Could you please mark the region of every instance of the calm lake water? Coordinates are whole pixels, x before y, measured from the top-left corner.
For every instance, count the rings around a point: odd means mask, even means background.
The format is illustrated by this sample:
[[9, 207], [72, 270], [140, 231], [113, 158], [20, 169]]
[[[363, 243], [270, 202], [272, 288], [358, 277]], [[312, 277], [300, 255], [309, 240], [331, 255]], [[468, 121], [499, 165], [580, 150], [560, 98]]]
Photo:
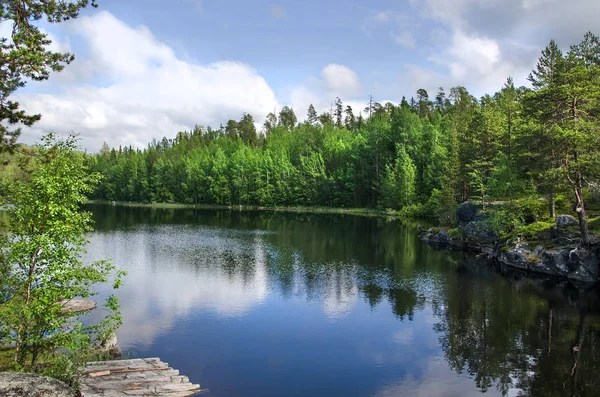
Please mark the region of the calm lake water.
[[415, 229], [380, 218], [337, 215], [195, 210], [167, 210], [90, 205], [96, 224], [85, 259], [112, 258], [114, 264], [130, 273], [119, 292], [125, 321], [117, 336], [127, 356], [159, 357], [211, 391], [209, 396], [475, 396], [485, 393], [490, 396], [600, 396], [600, 343], [597, 292], [550, 280], [533, 280], [505, 272], [460, 253], [440, 252], [418, 241]]

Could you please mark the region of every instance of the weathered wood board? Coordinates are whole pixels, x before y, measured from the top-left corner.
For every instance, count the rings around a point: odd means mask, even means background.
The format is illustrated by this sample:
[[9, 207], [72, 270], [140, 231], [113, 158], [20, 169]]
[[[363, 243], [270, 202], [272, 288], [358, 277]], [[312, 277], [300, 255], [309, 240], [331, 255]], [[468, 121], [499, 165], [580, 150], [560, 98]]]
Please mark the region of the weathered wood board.
[[180, 375], [178, 371], [169, 367], [167, 363], [163, 363], [159, 358], [149, 358], [145, 359], [136, 359], [93, 362], [87, 363], [80, 381], [80, 388], [84, 397], [95, 397], [154, 396], [185, 397], [203, 394], [209, 390], [201, 390], [199, 385], [191, 383], [188, 377]]

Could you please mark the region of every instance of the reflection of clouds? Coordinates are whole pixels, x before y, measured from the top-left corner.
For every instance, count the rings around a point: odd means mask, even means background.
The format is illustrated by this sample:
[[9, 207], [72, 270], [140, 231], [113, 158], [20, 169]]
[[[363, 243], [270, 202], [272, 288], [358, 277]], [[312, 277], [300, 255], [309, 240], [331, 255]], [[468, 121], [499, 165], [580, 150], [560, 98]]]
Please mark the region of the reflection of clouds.
[[399, 330], [395, 333], [393, 337], [394, 341], [402, 345], [406, 345], [410, 344], [413, 340], [414, 336], [414, 332], [412, 328], [406, 327]]
[[343, 317], [348, 314], [358, 301], [358, 288], [354, 274], [346, 270], [336, 270], [327, 277], [325, 289], [326, 293], [323, 304], [323, 309], [326, 316], [331, 319]]
[[[417, 377], [413, 374], [408, 374], [401, 382], [387, 385], [379, 389], [375, 395], [378, 397], [393, 397], [414, 396], [418, 397], [455, 396], [467, 397], [470, 396], [482, 396], [471, 379], [466, 376], [457, 376], [455, 372], [450, 369], [443, 357], [431, 357], [421, 373]], [[493, 395], [498, 392], [492, 390], [488, 390]]]
[[222, 316], [240, 316], [260, 304], [268, 295], [265, 245], [259, 236], [255, 236], [253, 241], [250, 235], [224, 235], [216, 237], [211, 230], [199, 228], [177, 228], [176, 232], [167, 226], [147, 230], [141, 229], [124, 233], [94, 234], [88, 249], [90, 259], [106, 257], [118, 258], [117, 267], [129, 271], [124, 285], [118, 293], [125, 322], [118, 332], [119, 341], [125, 349], [133, 345], [149, 346], [156, 336], [171, 327], [177, 318], [196, 310], [207, 310]]

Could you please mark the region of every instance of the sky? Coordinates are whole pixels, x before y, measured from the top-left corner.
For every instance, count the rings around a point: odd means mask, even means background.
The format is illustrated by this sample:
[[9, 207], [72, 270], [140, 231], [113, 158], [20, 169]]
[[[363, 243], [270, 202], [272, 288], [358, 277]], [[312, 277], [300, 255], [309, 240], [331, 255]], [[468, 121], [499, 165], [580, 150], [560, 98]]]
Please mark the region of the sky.
[[[301, 121], [305, 118], [308, 105], [312, 103], [319, 112], [328, 111], [337, 96], [356, 111], [365, 107], [371, 94], [376, 101], [399, 103], [404, 95], [409, 99], [420, 88], [425, 88], [433, 99], [440, 85], [448, 91], [452, 86], [463, 85], [475, 96], [497, 92], [510, 75], [520, 85], [527, 85], [526, 78], [544, 47], [553, 39], [564, 49], [579, 42], [587, 30], [600, 35], [600, 0], [321, 0], [169, 0], [98, 0], [99, 7], [85, 9], [78, 19], [59, 24], [42, 23], [41, 28], [51, 36], [53, 50], [72, 52], [77, 59], [63, 71], [53, 74], [46, 82], [31, 82], [14, 96], [25, 110], [42, 114], [42, 120], [33, 127], [24, 129], [20, 142], [34, 143], [46, 132], [79, 134], [82, 148], [96, 153], [106, 141], [112, 148], [121, 145], [143, 148], [153, 139], [169, 138], [198, 124], [216, 128], [230, 119], [239, 120], [244, 112], [251, 114], [259, 127], [269, 112], [278, 111], [285, 105], [292, 107]], [[0, 36], [5, 37], [10, 31], [9, 21], [0, 24]]]

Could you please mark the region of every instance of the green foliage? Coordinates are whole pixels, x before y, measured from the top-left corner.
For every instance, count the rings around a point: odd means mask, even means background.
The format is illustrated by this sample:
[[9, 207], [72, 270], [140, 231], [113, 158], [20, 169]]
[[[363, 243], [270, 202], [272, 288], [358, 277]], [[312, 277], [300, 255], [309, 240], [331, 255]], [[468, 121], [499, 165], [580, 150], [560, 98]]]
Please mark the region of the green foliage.
[[71, 54], [54, 52], [49, 49], [51, 42], [48, 37], [36, 24], [44, 18], [51, 23], [57, 23], [77, 17], [80, 10], [90, 4], [95, 7], [95, 0], [60, 1], [56, 0], [1, 0], [0, 5], [0, 19], [5, 23], [10, 23], [12, 28], [11, 37], [0, 37], [0, 150], [12, 150], [21, 131], [19, 127], [11, 130], [8, 126], [19, 124], [30, 126], [41, 119], [41, 114], [28, 114], [19, 108], [19, 103], [9, 99], [14, 92], [25, 86], [27, 80], [41, 81], [47, 79], [52, 71], [59, 72], [75, 58]]
[[388, 165], [386, 168], [386, 176], [383, 182], [383, 195], [385, 198], [385, 204], [386, 208], [400, 209], [405, 206], [412, 205], [415, 194], [415, 189], [416, 167], [406, 152], [403, 146], [398, 145], [396, 150], [397, 154], [396, 163], [392, 166]]
[[487, 207], [511, 205], [514, 211], [497, 223], [510, 229], [554, 215], [552, 208], [571, 211], [573, 196], [581, 196], [579, 208], [583, 209], [583, 198], [593, 209], [598, 199], [600, 172], [599, 120], [600, 114], [600, 61], [596, 55], [600, 46], [596, 36], [589, 34], [565, 56], [553, 41], [544, 51], [530, 78], [534, 88], [516, 87], [510, 77], [497, 93], [476, 99], [463, 87], [452, 87], [448, 95], [441, 88], [433, 102], [425, 90], [419, 89], [415, 100], [383, 105], [370, 98], [365, 110], [357, 114], [337, 98], [333, 109], [318, 116], [314, 106], [309, 106], [306, 121], [299, 124], [292, 109], [284, 106], [278, 115], [269, 114], [264, 125], [265, 136], [255, 137], [251, 116], [245, 114], [240, 121], [232, 120], [218, 130], [200, 127], [179, 134], [172, 140], [154, 141], [144, 150], [102, 148], [101, 153], [85, 157], [90, 169], [106, 176], [94, 194], [95, 199], [124, 201], [230, 205], [364, 207], [397, 209], [402, 216], [425, 217], [449, 225], [453, 224], [456, 204], [477, 197]]
[[78, 367], [77, 360], [89, 352], [93, 340], [102, 340], [122, 323], [117, 298], [111, 295], [104, 304], [109, 314], [99, 324], [83, 325], [79, 320], [79, 316], [61, 312], [62, 302], [78, 297], [87, 298], [93, 295], [92, 285], [112, 281], [115, 289], [119, 287], [123, 273], [117, 272], [113, 277], [114, 267], [106, 260], [84, 265], [79, 259], [86, 242], [86, 234], [90, 229], [90, 215], [79, 208], [101, 176], [88, 172], [84, 166], [82, 154], [77, 152], [74, 137], [58, 142], [49, 134], [37, 150], [37, 165], [31, 174], [29, 180], [17, 181], [11, 186], [10, 238], [4, 248], [2, 287], [6, 299], [0, 306], [0, 341], [2, 345], [15, 344], [14, 362], [17, 369], [26, 369], [47, 373], [67, 380]]

